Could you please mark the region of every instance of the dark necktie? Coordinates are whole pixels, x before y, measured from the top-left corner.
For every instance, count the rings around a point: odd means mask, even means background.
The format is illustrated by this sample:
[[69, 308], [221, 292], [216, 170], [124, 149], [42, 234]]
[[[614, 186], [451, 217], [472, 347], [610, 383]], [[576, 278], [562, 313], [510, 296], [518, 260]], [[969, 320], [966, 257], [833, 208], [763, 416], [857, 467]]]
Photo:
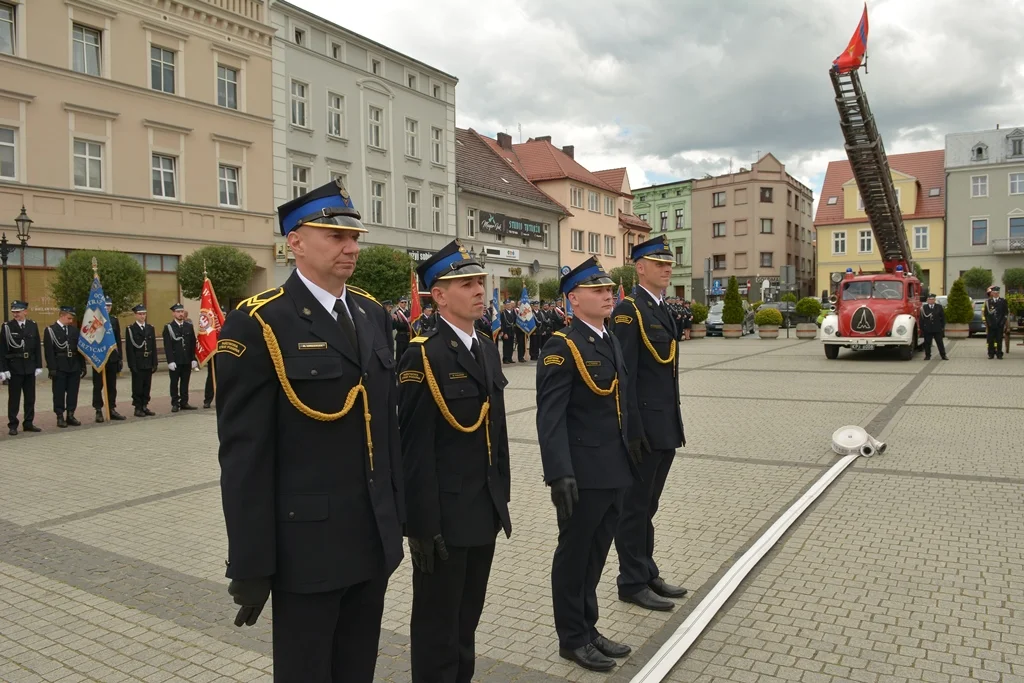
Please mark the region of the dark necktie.
[[483, 368], [483, 362], [481, 354], [481, 347], [478, 339], [474, 336], [470, 349], [471, 354], [479, 365]]
[[602, 333], [602, 338], [606, 344], [608, 344], [610, 348], [611, 346], [610, 338], [607, 332]]
[[353, 323], [350, 317], [346, 306], [342, 300], [339, 299], [335, 301], [334, 310], [337, 315], [337, 320], [347, 341], [351, 344], [352, 348], [358, 353], [359, 349], [356, 335]]

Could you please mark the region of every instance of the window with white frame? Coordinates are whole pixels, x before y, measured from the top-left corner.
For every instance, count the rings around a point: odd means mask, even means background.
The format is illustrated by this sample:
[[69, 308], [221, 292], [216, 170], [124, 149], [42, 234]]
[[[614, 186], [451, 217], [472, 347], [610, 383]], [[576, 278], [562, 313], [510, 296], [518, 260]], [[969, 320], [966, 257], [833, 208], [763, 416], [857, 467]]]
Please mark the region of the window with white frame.
[[583, 189], [575, 186], [570, 186], [571, 206], [574, 208], [583, 208]]
[[615, 245], [616, 239], [615, 237], [606, 235], [604, 236], [604, 240], [605, 256], [615, 256]]
[[477, 214], [476, 209], [470, 208], [467, 212], [467, 237], [475, 237], [477, 226]]
[[331, 54], [332, 58], [338, 61], [343, 61], [343, 45], [337, 42], [331, 42]]
[[632, 202], [629, 200], [624, 200], [624, 210], [623, 212], [628, 215], [633, 213], [632, 212]]
[[370, 67], [371, 73], [378, 76], [383, 76], [383, 63], [381, 59], [371, 58], [371, 62]]
[[101, 34], [98, 30], [77, 24], [73, 24], [72, 38], [73, 46], [72, 71], [100, 77], [101, 51]]
[[418, 135], [418, 122], [412, 119], [407, 118], [405, 123], [406, 137], [406, 152], [407, 156], [419, 158]]
[[151, 55], [150, 61], [151, 73], [151, 89], [171, 94], [175, 93], [175, 52], [155, 45], [150, 45]]
[[915, 226], [913, 231], [914, 237], [914, 243], [913, 250], [929, 250], [929, 226]]
[[832, 255], [845, 255], [847, 247], [847, 236], [846, 231], [837, 231], [833, 233], [832, 248]]
[[664, 231], [668, 229], [668, 211], [661, 211], [660, 213], [659, 230]]
[[238, 109], [238, 70], [234, 68], [217, 64], [217, 89], [218, 105], [230, 109]]
[[383, 224], [385, 219], [385, 183], [378, 181], [371, 181], [371, 204], [370, 219], [372, 223], [379, 224]]
[[103, 143], [76, 139], [74, 143], [74, 185], [78, 188], [102, 190], [103, 186]]
[[17, 179], [16, 131], [12, 128], [0, 127], [0, 178], [11, 180]]
[[437, 99], [442, 99], [442, 89], [440, 85], [433, 85], [433, 97]]
[[988, 176], [986, 175], [971, 176], [971, 198], [988, 197]]
[[418, 82], [416, 74], [409, 73], [407, 76], [407, 86], [413, 90], [417, 90]]
[[153, 196], [158, 197], [172, 199], [177, 197], [176, 189], [177, 185], [176, 178], [176, 158], [168, 155], [152, 154], [152, 176]]
[[327, 98], [327, 113], [328, 135], [335, 137], [344, 138], [344, 98], [340, 95], [328, 91]]
[[11, 55], [15, 54], [15, 38], [16, 34], [15, 25], [15, 6], [5, 3], [0, 3], [0, 53]]
[[433, 230], [435, 233], [439, 233], [443, 232], [443, 205], [444, 199], [443, 195], [435, 194], [432, 197], [432, 218]]
[[304, 195], [309, 192], [311, 183], [311, 170], [309, 167], [296, 164], [292, 164], [292, 195], [293, 199]]
[[306, 31], [300, 28], [294, 28], [293, 34], [294, 42], [298, 45], [305, 46], [306, 42]]
[[218, 169], [219, 181], [219, 201], [221, 206], [234, 207], [240, 207], [240, 186], [239, 179], [241, 170], [237, 167], [221, 164]]
[[605, 197], [605, 214], [609, 216], [614, 215], [615, 209], [615, 199], [612, 197]]
[[291, 80], [291, 124], [302, 127], [308, 127], [308, 85], [302, 82], [295, 80]]
[[592, 191], [588, 191], [588, 210], [594, 212], [600, 212], [600, 197], [598, 193]]
[[431, 130], [431, 162], [439, 165], [443, 163], [443, 131], [439, 128], [433, 127]]
[[858, 233], [858, 253], [868, 253], [872, 251], [873, 239], [873, 234], [871, 230], [860, 230]]
[[972, 246], [987, 245], [988, 241], [988, 219], [973, 219], [971, 222]]
[[414, 189], [407, 189], [407, 203], [408, 225], [409, 228], [414, 230], [419, 228], [418, 216], [419, 202], [419, 191]]
[[369, 146], [379, 149], [383, 147], [382, 143], [383, 139], [383, 111], [380, 107], [370, 106], [368, 112], [368, 142]]
[[1020, 194], [1024, 194], [1024, 173], [1010, 173], [1008, 178], [1009, 182], [1009, 194], [1013, 195]]
[[590, 253], [595, 254], [599, 254], [600, 250], [600, 237], [602, 236], [597, 233], [591, 232], [588, 235], [588, 249]]
[[684, 228], [684, 209], [679, 208], [675, 210], [675, 229], [680, 229]]
[[1024, 238], [1024, 217], [1019, 216], [1009, 217], [1008, 228], [1008, 237], [1011, 239], [1017, 239]]
[[571, 229], [571, 250], [575, 252], [583, 252], [583, 242], [584, 232], [581, 230]]

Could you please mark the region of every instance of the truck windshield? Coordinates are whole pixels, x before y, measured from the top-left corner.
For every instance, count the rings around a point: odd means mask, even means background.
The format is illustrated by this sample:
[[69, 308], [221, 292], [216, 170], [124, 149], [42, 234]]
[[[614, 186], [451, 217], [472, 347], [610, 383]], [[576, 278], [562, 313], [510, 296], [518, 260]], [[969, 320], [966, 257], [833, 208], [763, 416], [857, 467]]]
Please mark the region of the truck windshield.
[[902, 299], [904, 295], [904, 282], [894, 281], [878, 280], [880, 281], [857, 281], [846, 283], [843, 289], [842, 300], [846, 301], [873, 298], [892, 300]]

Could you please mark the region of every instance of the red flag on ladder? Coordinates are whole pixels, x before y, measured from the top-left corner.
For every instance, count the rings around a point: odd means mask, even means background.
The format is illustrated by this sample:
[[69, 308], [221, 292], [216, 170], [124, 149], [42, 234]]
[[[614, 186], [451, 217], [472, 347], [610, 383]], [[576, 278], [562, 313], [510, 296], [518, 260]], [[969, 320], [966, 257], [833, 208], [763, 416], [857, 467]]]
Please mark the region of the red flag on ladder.
[[867, 8], [865, 4], [861, 20], [845, 51], [834, 60], [833, 67], [840, 73], [847, 73], [860, 67], [865, 58], [868, 35], [868, 23]]

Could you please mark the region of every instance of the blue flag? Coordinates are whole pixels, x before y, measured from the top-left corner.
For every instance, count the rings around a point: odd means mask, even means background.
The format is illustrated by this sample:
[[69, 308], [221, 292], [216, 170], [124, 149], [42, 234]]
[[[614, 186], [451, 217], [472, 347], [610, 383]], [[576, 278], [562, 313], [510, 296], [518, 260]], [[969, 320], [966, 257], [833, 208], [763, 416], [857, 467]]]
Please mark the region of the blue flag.
[[491, 305], [492, 310], [491, 331], [492, 338], [496, 341], [501, 329], [501, 311], [499, 305], [499, 297], [498, 288], [494, 286], [493, 291]]
[[528, 336], [532, 334], [536, 327], [536, 320], [530, 304], [527, 290], [525, 286], [521, 290], [520, 304], [517, 313], [516, 326]]
[[81, 330], [78, 344], [78, 350], [91, 364], [97, 371], [101, 370], [107, 361], [110, 354], [116, 347], [116, 340], [111, 323], [107, 316], [105, 305], [105, 296], [98, 277], [94, 276], [82, 322]]

